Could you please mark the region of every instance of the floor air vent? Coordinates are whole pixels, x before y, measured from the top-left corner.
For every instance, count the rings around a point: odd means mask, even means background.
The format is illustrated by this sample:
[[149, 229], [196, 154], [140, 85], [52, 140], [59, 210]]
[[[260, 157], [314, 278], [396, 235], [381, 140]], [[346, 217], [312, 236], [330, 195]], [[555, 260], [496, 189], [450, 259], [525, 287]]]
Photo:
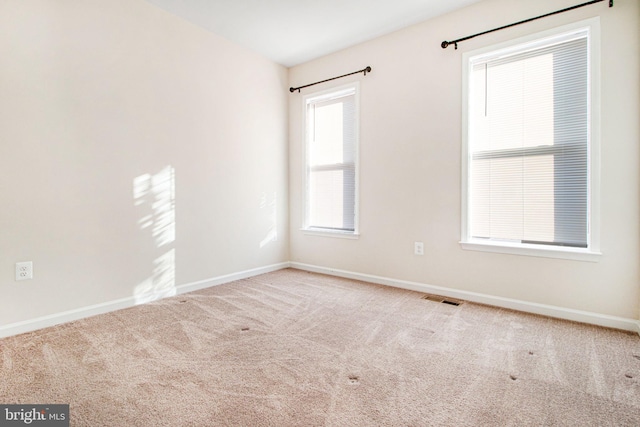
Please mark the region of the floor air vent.
[[450, 305], [457, 306], [461, 305], [462, 301], [457, 300], [441, 296], [429, 294], [425, 294], [422, 298], [423, 299], [431, 301]]

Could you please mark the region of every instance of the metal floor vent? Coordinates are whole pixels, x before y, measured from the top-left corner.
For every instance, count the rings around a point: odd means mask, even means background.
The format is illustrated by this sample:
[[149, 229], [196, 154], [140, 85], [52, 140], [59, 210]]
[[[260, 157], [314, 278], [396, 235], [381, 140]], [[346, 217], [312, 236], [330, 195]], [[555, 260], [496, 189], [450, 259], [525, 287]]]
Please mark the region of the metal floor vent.
[[428, 294], [426, 294], [421, 298], [430, 301], [442, 303], [455, 306], [458, 306], [462, 304], [462, 301], [449, 298], [443, 296]]

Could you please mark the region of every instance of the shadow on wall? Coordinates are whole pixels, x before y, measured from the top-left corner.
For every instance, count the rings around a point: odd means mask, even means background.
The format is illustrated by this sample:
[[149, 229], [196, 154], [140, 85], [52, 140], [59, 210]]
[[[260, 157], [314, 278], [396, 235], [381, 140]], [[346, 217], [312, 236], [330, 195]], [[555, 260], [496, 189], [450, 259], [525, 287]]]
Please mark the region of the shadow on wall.
[[133, 181], [133, 191], [134, 205], [141, 213], [141, 217], [138, 223], [142, 231], [149, 232], [160, 255], [153, 262], [152, 275], [136, 286], [134, 290], [135, 304], [142, 304], [176, 294], [175, 279], [175, 249], [173, 245], [176, 237], [175, 222], [175, 169], [171, 166], [167, 166], [154, 175], [146, 174], [136, 177]]
[[268, 225], [268, 230], [265, 236], [260, 243], [260, 249], [271, 243], [277, 241], [278, 234], [277, 231], [277, 212], [276, 208], [277, 198], [277, 194], [275, 191], [271, 197], [265, 192], [263, 192], [261, 197], [260, 206], [260, 211], [267, 213]]

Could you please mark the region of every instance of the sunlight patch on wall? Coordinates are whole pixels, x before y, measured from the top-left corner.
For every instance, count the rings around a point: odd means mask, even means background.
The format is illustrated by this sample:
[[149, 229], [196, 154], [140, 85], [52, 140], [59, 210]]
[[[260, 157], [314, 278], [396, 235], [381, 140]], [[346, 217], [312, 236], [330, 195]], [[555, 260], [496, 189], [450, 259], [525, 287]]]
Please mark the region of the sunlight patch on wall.
[[277, 229], [277, 193], [274, 191], [271, 197], [264, 191], [261, 196], [260, 207], [260, 212], [266, 215], [268, 219], [268, 225], [266, 234], [260, 243], [260, 249], [272, 242], [277, 241], [278, 234]]
[[136, 286], [134, 290], [134, 296], [137, 304], [145, 303], [176, 294], [175, 281], [175, 248], [170, 247], [175, 241], [176, 236], [175, 223], [175, 169], [171, 166], [167, 166], [155, 174], [146, 174], [136, 177], [133, 181], [133, 191], [134, 205], [143, 212], [138, 224], [142, 231], [149, 232], [151, 238], [160, 255], [152, 261], [153, 268], [151, 276]]
[[154, 266], [152, 275], [136, 286], [134, 293], [136, 304], [142, 304], [163, 298], [176, 295], [175, 280], [175, 249], [170, 250], [153, 261]]
[[135, 206], [145, 206], [150, 208], [150, 212], [139, 220], [139, 224], [143, 230], [149, 228], [158, 247], [160, 247], [175, 241], [175, 173], [173, 167], [168, 166], [155, 175], [145, 174], [135, 178], [133, 183], [134, 201]]

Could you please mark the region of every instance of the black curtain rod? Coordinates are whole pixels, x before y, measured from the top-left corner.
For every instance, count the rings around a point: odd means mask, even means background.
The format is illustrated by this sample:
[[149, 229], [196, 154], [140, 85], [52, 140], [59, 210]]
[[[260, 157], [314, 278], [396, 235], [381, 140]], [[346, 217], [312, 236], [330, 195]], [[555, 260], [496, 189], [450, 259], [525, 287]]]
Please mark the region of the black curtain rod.
[[[546, 17], [562, 13], [575, 9], [601, 2], [606, 0], [594, 0], [588, 2], [552, 12], [542, 15], [507, 25], [497, 28], [461, 38], [451, 41], [443, 41], [440, 46], [445, 50], [449, 45], [453, 44], [456, 50], [458, 42], [465, 41], [472, 38], [490, 33], [532, 21]], [[609, 0], [609, 7], [613, 7], [614, 0]]]
[[303, 88], [334, 80], [345, 77], [351, 75], [362, 73], [366, 76], [366, 74], [372, 71], [371, 67], [367, 66], [366, 68], [353, 72], [339, 76], [320, 81], [312, 83], [302, 86], [294, 88], [295, 87], [290, 87], [290, 92], [292, 93], [297, 90], [299, 93], [302, 88]]

